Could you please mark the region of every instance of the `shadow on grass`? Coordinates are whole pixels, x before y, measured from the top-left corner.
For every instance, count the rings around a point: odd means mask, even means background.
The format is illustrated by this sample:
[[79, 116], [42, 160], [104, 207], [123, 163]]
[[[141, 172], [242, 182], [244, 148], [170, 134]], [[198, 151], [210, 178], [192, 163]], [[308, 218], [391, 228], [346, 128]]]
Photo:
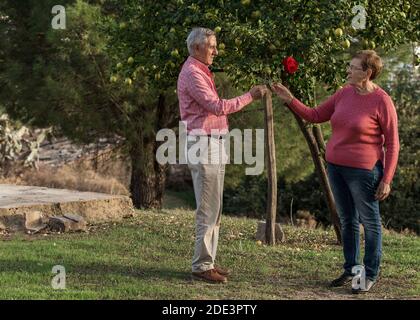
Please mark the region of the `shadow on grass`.
[[[190, 271], [182, 271], [166, 268], [155, 268], [151, 267], [147, 268], [142, 267], [134, 268], [131, 266], [125, 266], [117, 264], [95, 263], [66, 263], [60, 262], [56, 264], [64, 266], [67, 275], [78, 276], [89, 276], [106, 277], [110, 275], [117, 275], [142, 279], [186, 280], [190, 280]], [[16, 261], [4, 260], [0, 260], [0, 273], [13, 273], [18, 272], [33, 274], [52, 275], [52, 269], [55, 264], [48, 262], [42, 262], [38, 260], [22, 260]]]
[[[125, 266], [117, 264], [101, 263], [63, 263], [67, 276], [71, 277], [73, 285], [80, 286], [98, 284], [101, 288], [115, 286], [115, 279], [111, 276], [120, 276], [128, 278], [119, 284], [123, 286], [125, 282], [140, 280], [157, 285], [161, 281], [169, 282], [178, 281], [186, 283], [194, 283], [191, 279], [189, 270], [182, 271], [168, 268], [144, 267], [133, 268], [132, 266]], [[249, 286], [257, 288], [264, 288], [263, 291], [273, 291], [273, 284], [280, 295], [283, 292], [288, 292], [296, 299], [370, 299], [381, 298], [383, 295], [383, 291], [377, 288], [367, 295], [355, 295], [351, 294], [351, 286], [338, 288], [330, 288], [325, 280], [317, 280], [309, 281], [298, 278], [284, 278], [280, 280], [270, 281], [269, 275], [265, 280], [252, 278], [247, 280], [233, 275], [229, 280], [228, 286], [232, 285], [242, 291], [242, 285], [246, 284], [249, 291]], [[12, 261], [11, 260], [0, 260], [0, 275], [8, 277], [8, 274], [22, 273], [19, 278], [26, 277], [30, 278], [30, 282], [39, 281], [36, 279], [47, 277], [53, 277], [52, 269], [53, 265], [50, 261], [41, 263], [39, 260], [28, 260]], [[160, 283], [165, 287], [168, 283]], [[199, 281], [200, 284], [208, 284], [203, 282]]]

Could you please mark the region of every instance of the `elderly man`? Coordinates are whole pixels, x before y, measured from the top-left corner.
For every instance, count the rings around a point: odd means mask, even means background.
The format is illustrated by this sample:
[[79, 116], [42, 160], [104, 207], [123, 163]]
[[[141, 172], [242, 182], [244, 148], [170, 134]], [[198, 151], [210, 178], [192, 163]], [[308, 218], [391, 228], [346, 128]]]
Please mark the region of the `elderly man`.
[[[254, 100], [261, 98], [266, 86], [255, 86], [248, 92], [238, 97], [231, 99], [222, 99], [218, 96], [212, 73], [208, 68], [218, 54], [216, 36], [212, 30], [204, 28], [194, 28], [187, 38], [189, 56], [183, 66], [178, 79], [177, 88], [181, 119], [187, 127], [188, 138], [187, 145], [187, 154], [188, 164], [192, 177], [197, 208], [196, 213], [196, 233], [194, 254], [192, 262], [192, 278], [215, 283], [226, 283], [229, 271], [215, 265], [222, 208], [224, 175], [227, 156], [224, 147], [224, 135], [228, 133], [228, 122], [227, 115], [239, 111]], [[200, 161], [192, 161], [189, 156], [191, 148], [196, 144], [196, 139], [204, 139], [207, 149], [201, 149]]]

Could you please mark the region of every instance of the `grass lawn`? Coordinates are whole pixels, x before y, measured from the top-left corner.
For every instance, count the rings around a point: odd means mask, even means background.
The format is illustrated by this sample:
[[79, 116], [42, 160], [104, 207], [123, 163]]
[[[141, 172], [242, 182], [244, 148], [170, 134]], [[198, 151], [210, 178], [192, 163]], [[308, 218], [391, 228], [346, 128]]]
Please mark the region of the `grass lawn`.
[[[231, 269], [233, 273], [226, 285], [216, 285], [190, 280], [190, 269], [194, 240], [194, 213], [192, 209], [167, 208], [159, 211], [137, 211], [135, 216], [117, 223], [103, 224], [91, 227], [88, 233], [34, 235], [15, 234], [10, 236], [0, 236], [0, 299], [420, 299], [420, 237], [395, 234], [384, 234], [382, 271], [380, 280], [372, 293], [361, 296], [350, 295], [349, 288], [327, 288], [328, 281], [341, 273], [342, 257], [341, 248], [335, 244], [335, 236], [332, 230], [310, 230], [285, 226], [286, 242], [273, 247], [258, 245], [254, 238], [258, 220], [223, 216], [218, 255], [218, 263]], [[54, 276], [52, 269], [54, 265], [64, 265], [66, 272], [66, 290], [54, 290], [50, 284]], [[169, 199], [171, 203], [180, 204], [173, 199]]]

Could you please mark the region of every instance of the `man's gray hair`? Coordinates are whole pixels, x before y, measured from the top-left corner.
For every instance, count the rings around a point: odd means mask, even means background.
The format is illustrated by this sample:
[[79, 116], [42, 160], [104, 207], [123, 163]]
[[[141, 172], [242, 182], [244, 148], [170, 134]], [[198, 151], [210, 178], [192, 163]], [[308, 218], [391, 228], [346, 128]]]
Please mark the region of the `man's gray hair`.
[[193, 29], [188, 36], [186, 41], [187, 43], [188, 50], [190, 55], [193, 55], [195, 52], [194, 46], [198, 44], [199, 45], [205, 44], [208, 40], [208, 37], [216, 35], [214, 31], [210, 29], [201, 27], [196, 27], [198, 28], [193, 28]]

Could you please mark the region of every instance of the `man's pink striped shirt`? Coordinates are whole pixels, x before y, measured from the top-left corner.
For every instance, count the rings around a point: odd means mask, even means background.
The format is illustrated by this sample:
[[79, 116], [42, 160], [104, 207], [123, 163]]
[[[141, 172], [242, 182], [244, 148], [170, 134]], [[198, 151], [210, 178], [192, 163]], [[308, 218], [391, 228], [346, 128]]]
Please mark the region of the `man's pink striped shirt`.
[[195, 135], [209, 135], [216, 130], [221, 134], [225, 134], [229, 132], [227, 115], [238, 111], [253, 101], [252, 95], [248, 92], [238, 97], [231, 99], [220, 99], [217, 93], [212, 73], [205, 64], [190, 56], [186, 61], [183, 66], [178, 79], [177, 88], [181, 119], [186, 124], [188, 134]]

